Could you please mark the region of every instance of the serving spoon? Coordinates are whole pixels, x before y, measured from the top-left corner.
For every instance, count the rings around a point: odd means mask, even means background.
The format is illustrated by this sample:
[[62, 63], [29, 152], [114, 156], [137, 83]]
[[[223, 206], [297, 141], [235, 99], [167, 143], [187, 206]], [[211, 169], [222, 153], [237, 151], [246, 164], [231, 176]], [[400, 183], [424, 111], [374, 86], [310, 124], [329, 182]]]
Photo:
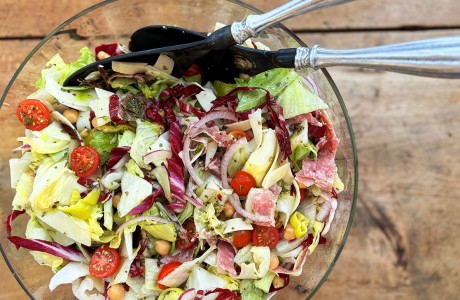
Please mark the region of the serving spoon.
[[[154, 64], [161, 53], [167, 53], [172, 56], [175, 62], [175, 69], [176, 73], [181, 73], [200, 58], [213, 51], [225, 49], [238, 44], [242, 44], [246, 40], [251, 37], [256, 37], [263, 30], [273, 25], [298, 15], [335, 5], [353, 1], [354, 0], [292, 0], [268, 12], [258, 15], [250, 15], [240, 22], [235, 22], [220, 29], [210, 34], [206, 39], [184, 44], [181, 42], [182, 38], [175, 41], [177, 37], [166, 40], [167, 42], [171, 41], [173, 45], [165, 47], [152, 49], [136, 52], [132, 52], [107, 58], [88, 65], [71, 74], [64, 83], [64, 86], [74, 85], [78, 84], [78, 79], [86, 77], [92, 72], [97, 70], [99, 66], [110, 68], [111, 62], [116, 61], [145, 62]], [[164, 32], [158, 35], [164, 37]], [[163, 45], [166, 41], [162, 41]]]

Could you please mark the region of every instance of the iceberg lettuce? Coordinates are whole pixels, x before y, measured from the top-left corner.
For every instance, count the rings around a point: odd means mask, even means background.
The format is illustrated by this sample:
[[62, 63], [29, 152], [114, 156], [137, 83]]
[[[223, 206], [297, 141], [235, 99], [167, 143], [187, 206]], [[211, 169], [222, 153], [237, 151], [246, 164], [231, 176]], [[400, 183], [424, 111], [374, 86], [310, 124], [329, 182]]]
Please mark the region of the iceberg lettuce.
[[119, 216], [122, 217], [128, 214], [131, 210], [137, 206], [146, 198], [152, 194], [153, 189], [151, 184], [147, 181], [139, 177], [128, 172], [124, 172], [122, 177], [121, 182], [122, 195], [119, 203], [117, 207]]
[[148, 153], [149, 149], [163, 132], [163, 127], [159, 124], [153, 123], [139, 119], [136, 120], [137, 125], [135, 137], [131, 146], [130, 155], [140, 167], [150, 170], [151, 168], [148, 164], [144, 163], [143, 156]]
[[241, 266], [241, 271], [237, 278], [242, 279], [261, 279], [266, 275], [269, 270], [270, 258], [270, 251], [269, 247], [252, 246], [250, 249], [252, 256], [251, 262], [247, 263], [241, 263], [240, 268]]
[[216, 275], [208, 271], [207, 270], [196, 265], [192, 269], [189, 277], [186, 284], [186, 289], [193, 288], [197, 290], [213, 290], [217, 288], [223, 288], [227, 285], [227, 281]]
[[32, 156], [34, 153], [43, 154], [50, 154], [59, 152], [68, 148], [71, 138], [69, 134], [64, 131], [61, 125], [57, 122], [53, 120], [47, 127], [40, 131], [32, 131], [26, 130], [26, 136], [18, 138], [17, 140], [22, 142], [31, 146]]
[[204, 234], [203, 229], [216, 235], [221, 235], [219, 236], [224, 237], [224, 232], [226, 225], [226, 223], [222, 221], [217, 218], [214, 205], [210, 203], [205, 206], [201, 208], [196, 207], [194, 213], [194, 218], [197, 231], [200, 235], [200, 238], [205, 238], [201, 236]]
[[117, 142], [118, 142], [116, 133], [104, 132], [96, 129], [92, 129], [89, 133], [84, 139], [85, 144], [90, 146], [94, 148], [98, 152], [100, 156], [100, 161], [101, 165], [105, 163], [109, 158], [112, 149], [117, 146]]

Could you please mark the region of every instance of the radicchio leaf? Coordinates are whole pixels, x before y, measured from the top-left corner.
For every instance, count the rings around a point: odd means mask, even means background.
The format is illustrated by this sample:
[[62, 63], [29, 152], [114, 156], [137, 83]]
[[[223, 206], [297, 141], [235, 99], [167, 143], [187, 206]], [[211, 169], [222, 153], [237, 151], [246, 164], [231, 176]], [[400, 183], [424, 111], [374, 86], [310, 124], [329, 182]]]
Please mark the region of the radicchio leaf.
[[202, 109], [196, 108], [192, 105], [183, 101], [187, 98], [195, 98], [195, 96], [203, 90], [200, 87], [192, 84], [184, 87], [183, 85], [178, 84], [168, 88], [162, 91], [159, 96], [159, 100], [166, 102], [174, 102], [181, 112], [187, 115], [194, 115], [201, 118], [206, 114]]
[[171, 150], [172, 154], [171, 158], [167, 159], [167, 170], [168, 172], [171, 190], [171, 197], [174, 201], [168, 207], [175, 212], [181, 212], [184, 208], [186, 199], [186, 195], [184, 195], [185, 190], [184, 175], [184, 165], [182, 160], [179, 155], [182, 150], [182, 133], [180, 128], [178, 122], [173, 122], [170, 127], [170, 138]]
[[88, 262], [84, 255], [80, 252], [72, 248], [63, 246], [55, 242], [50, 242], [38, 239], [28, 239], [22, 238], [18, 236], [11, 236], [7, 237], [9, 241], [16, 245], [17, 248], [22, 247], [31, 250], [44, 252], [52, 255], [66, 259], [72, 261], [87, 263]]
[[99, 60], [98, 56], [99, 52], [103, 51], [104, 52], [110, 56], [116, 56], [124, 53], [122, 50], [122, 49], [118, 43], [114, 43], [110, 44], [103, 44], [96, 47], [95, 50], [96, 60]]
[[123, 124], [127, 122], [123, 120], [123, 115], [120, 98], [115, 94], [109, 98], [109, 113], [111, 121], [112, 121], [118, 124]]
[[151, 208], [154, 203], [156, 199], [164, 193], [162, 188], [161, 187], [156, 190], [149, 196], [143, 200], [140, 204], [131, 210], [127, 215], [131, 216], [133, 215], [140, 214], [147, 210]]
[[107, 162], [107, 169], [110, 169], [114, 167], [122, 158], [131, 148], [130, 146], [125, 146], [121, 147], [118, 147], [112, 148], [111, 152], [110, 157]]
[[6, 227], [7, 235], [9, 238], [11, 236], [12, 226], [12, 222], [19, 216], [25, 213], [27, 211], [23, 210], [19, 211], [20, 210], [13, 210], [11, 214], [7, 216], [6, 222], [5, 223]]
[[90, 178], [86, 177], [79, 177], [77, 181], [77, 183], [87, 188], [94, 188], [97, 184], [98, 183], [94, 180]]

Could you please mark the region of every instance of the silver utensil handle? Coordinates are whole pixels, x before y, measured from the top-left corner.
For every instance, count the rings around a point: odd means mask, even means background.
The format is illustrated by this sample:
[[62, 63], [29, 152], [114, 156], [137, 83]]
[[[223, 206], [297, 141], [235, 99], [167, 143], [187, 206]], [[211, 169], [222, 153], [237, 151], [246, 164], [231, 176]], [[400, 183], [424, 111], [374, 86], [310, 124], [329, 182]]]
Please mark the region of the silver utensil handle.
[[231, 31], [236, 43], [241, 44], [249, 38], [252, 37], [257, 37], [260, 32], [274, 24], [278, 23], [301, 14], [315, 10], [348, 2], [355, 1], [353, 0], [293, 0], [270, 11], [259, 15], [250, 15], [240, 22], [236, 22], [231, 25]]
[[301, 47], [297, 49], [295, 61], [295, 69], [311, 68], [316, 69], [334, 66], [346, 66], [368, 68], [429, 77], [450, 78], [460, 78], [460, 36], [447, 37], [430, 39], [398, 44], [366, 48], [345, 50], [335, 50], [322, 48], [316, 45], [311, 48]]

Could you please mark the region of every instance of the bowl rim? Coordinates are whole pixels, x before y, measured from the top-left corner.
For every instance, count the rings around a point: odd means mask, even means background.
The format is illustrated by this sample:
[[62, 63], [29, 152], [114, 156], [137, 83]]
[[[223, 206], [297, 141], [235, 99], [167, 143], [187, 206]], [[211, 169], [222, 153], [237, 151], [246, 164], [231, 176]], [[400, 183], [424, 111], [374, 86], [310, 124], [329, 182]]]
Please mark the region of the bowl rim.
[[[358, 155], [354, 132], [350, 118], [345, 103], [339, 90], [329, 73], [324, 67], [320, 69], [325, 76], [335, 95], [336, 95], [345, 119], [350, 140], [353, 160], [353, 195], [351, 200], [350, 215], [342, 238], [332, 261], [316, 286], [309, 294], [305, 300], [311, 299], [318, 291], [326, 281], [336, 264], [342, 252], [347, 240], [353, 223], [358, 197]], [[112, 3], [118, 2], [120, 0], [105, 0], [81, 11], [59, 25], [48, 34], [32, 49], [19, 66], [6, 86], [0, 99], [0, 110], [12, 86], [25, 66], [40, 48], [49, 40], [72, 22], [85, 15], [95, 10]], [[0, 250], [5, 262], [16, 280], [30, 298], [35, 299], [31, 292], [26, 286], [15, 271], [10, 261], [3, 248], [0, 243]], [[271, 27], [277, 27], [282, 29], [287, 33], [298, 43], [303, 46], [307, 46], [295, 33], [282, 24]], [[259, 14], [264, 12], [249, 4], [239, 0], [223, 0], [239, 5]]]

